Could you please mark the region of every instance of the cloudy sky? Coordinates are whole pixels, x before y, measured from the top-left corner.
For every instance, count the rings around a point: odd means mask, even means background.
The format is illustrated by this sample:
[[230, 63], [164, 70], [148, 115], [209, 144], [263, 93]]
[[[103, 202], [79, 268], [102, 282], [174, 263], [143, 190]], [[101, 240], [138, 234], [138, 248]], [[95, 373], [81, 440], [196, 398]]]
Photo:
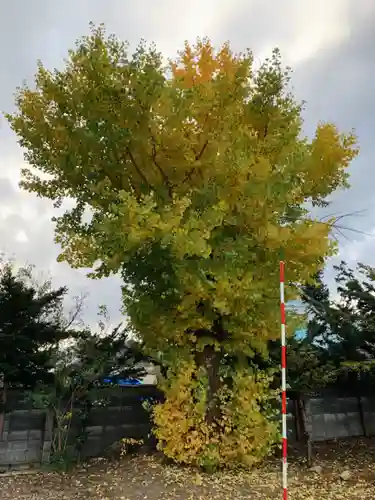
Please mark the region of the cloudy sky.
[[[345, 219], [345, 225], [369, 234], [346, 231], [346, 238], [341, 238], [341, 257], [350, 262], [361, 261], [375, 265], [375, 169], [373, 163], [375, 159], [375, 100], [373, 87], [375, 79], [375, 0], [189, 0], [137, 0], [66, 0], [62, 2], [47, 0], [0, 2], [0, 56], [1, 66], [0, 91], [0, 111], [12, 111], [14, 88], [25, 80], [31, 83], [38, 58], [49, 68], [59, 66], [76, 39], [87, 33], [89, 22], [105, 23], [108, 30], [135, 45], [142, 38], [155, 42], [164, 54], [173, 56], [186, 39], [193, 41], [198, 36], [209, 36], [217, 45], [229, 39], [235, 50], [252, 49], [259, 62], [276, 46], [282, 50], [285, 62], [294, 68], [293, 85], [298, 97], [307, 101], [305, 116], [307, 133], [311, 133], [318, 120], [332, 120], [345, 130], [355, 129], [360, 139], [361, 154], [351, 168], [351, 190], [334, 196], [330, 212], [345, 213], [366, 210], [362, 215]], [[22, 153], [5, 120], [0, 117], [0, 249], [19, 263], [29, 262], [52, 275], [55, 285], [68, 285], [72, 293], [89, 292], [85, 315], [86, 321], [94, 322], [98, 303], [107, 303], [113, 322], [120, 318], [120, 297], [119, 282], [114, 278], [98, 282], [86, 279], [84, 271], [73, 271], [67, 265], [55, 263], [58, 249], [53, 243], [52, 206], [48, 203], [18, 189], [19, 174], [23, 161]]]

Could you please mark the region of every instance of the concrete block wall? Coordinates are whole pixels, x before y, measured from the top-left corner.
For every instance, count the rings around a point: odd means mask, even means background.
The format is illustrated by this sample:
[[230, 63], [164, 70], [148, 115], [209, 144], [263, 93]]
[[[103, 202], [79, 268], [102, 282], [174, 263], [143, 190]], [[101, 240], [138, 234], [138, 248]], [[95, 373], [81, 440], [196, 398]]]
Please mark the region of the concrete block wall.
[[311, 436], [313, 441], [322, 441], [337, 438], [343, 438], [363, 435], [357, 398], [314, 398], [309, 401], [309, 420]]
[[375, 434], [375, 398], [362, 398], [363, 409], [365, 426], [367, 433], [368, 436], [374, 436]]
[[[135, 388], [122, 388], [116, 397], [111, 399], [108, 406], [96, 407], [91, 410], [84, 430], [86, 438], [80, 453], [82, 459], [101, 455], [113, 444], [126, 437], [140, 439], [148, 442], [151, 430], [149, 415], [141, 404], [145, 397], [159, 398], [154, 387], [139, 386]], [[22, 409], [13, 408], [4, 414], [4, 422], [0, 440], [0, 472], [11, 467], [34, 467], [50, 460], [53, 431], [53, 415], [45, 411], [24, 408]], [[311, 398], [307, 403], [307, 424], [312, 440], [319, 441], [343, 437], [360, 436], [364, 434], [357, 398], [347, 398], [321, 396]], [[368, 435], [375, 435], [375, 398], [362, 398], [363, 417]], [[293, 401], [288, 401], [288, 433], [291, 441], [296, 441], [294, 408]], [[74, 418], [70, 442], [74, 446], [76, 437], [81, 431], [79, 418]]]
[[[81, 452], [81, 458], [87, 458], [100, 455], [114, 443], [125, 437], [129, 437], [147, 440], [151, 427], [149, 416], [141, 402], [146, 398], [160, 399], [160, 394], [154, 386], [138, 386], [119, 389], [115, 395], [113, 390], [108, 391], [104, 390], [98, 394], [98, 398], [105, 396], [108, 406], [104, 405], [92, 409], [85, 429], [86, 439]], [[12, 467], [33, 467], [49, 461], [51, 455], [53, 432], [53, 416], [49, 411], [31, 409], [25, 402], [24, 395], [18, 391], [9, 391], [7, 412], [3, 416], [2, 434], [0, 432], [0, 471]], [[79, 418], [74, 417], [70, 441], [73, 446], [77, 435], [81, 431]]]
[[45, 412], [34, 410], [16, 410], [5, 415], [2, 435], [0, 438], [0, 468], [8, 468], [12, 466], [22, 466], [20, 465], [34, 466], [41, 463], [44, 437], [45, 418]]

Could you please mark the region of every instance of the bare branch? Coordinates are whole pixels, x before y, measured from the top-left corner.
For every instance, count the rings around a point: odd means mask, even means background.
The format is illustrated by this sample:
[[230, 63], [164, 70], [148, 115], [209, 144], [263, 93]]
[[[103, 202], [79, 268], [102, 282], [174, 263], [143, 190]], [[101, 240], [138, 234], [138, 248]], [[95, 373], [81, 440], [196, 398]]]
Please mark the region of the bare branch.
[[[364, 231], [337, 224], [337, 222], [345, 218], [353, 216], [358, 216], [363, 214], [368, 209], [363, 209], [344, 214], [341, 214], [334, 218], [333, 222], [328, 222], [324, 220], [335, 216], [335, 213], [325, 215], [319, 219], [319, 222], [328, 226], [330, 229], [335, 230], [348, 241], [351, 241], [342, 231], [349, 231], [366, 236], [375, 237], [375, 235]], [[307, 221], [310, 219], [307, 217], [300, 217], [302, 218], [294, 217], [283, 217], [284, 220], [291, 223], [299, 221]], [[335, 235], [332, 235], [335, 240], [339, 242]]]
[[81, 294], [74, 297], [73, 296], [74, 301], [74, 305], [69, 313], [69, 317], [67, 321], [64, 326], [64, 330], [68, 330], [73, 325], [78, 323], [78, 324], [82, 323], [81, 316], [84, 307], [84, 303], [87, 297], [87, 293], [81, 293]]
[[375, 237], [375, 235], [367, 232], [351, 228], [344, 226], [340, 226], [333, 224], [330, 226], [333, 227], [335, 229], [339, 229], [346, 230], [359, 234], [372, 237]]

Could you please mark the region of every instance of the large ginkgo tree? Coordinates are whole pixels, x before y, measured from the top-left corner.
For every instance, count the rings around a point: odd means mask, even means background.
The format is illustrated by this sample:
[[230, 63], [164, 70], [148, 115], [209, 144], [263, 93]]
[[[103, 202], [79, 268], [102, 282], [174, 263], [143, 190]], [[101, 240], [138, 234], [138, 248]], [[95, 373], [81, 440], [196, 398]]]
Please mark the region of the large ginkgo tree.
[[[287, 263], [287, 278], [302, 283], [320, 269], [322, 258], [335, 251], [329, 236], [330, 224], [313, 219], [306, 210], [307, 204], [322, 205], [335, 189], [347, 186], [347, 168], [357, 153], [355, 136], [339, 132], [333, 124], [320, 123], [312, 140], [302, 136], [302, 108], [289, 91], [289, 72], [283, 69], [278, 51], [255, 72], [251, 52], [235, 54], [226, 43], [216, 51], [209, 40], [198, 40], [193, 47], [187, 43], [174, 59], [166, 63], [154, 47], [141, 43], [131, 56], [127, 44], [105, 33], [104, 27], [93, 27], [90, 35], [79, 40], [61, 69], [50, 71], [39, 64], [34, 87], [21, 87], [16, 94], [16, 111], [8, 117], [30, 166], [23, 169], [21, 187], [59, 205], [67, 197], [75, 201], [75, 207], [56, 217], [56, 240], [62, 247], [60, 258], [76, 268], [91, 268], [93, 278], [121, 272], [123, 279], [123, 304], [134, 328], [150, 352], [178, 354], [165, 388], [168, 401], [155, 412], [161, 445], [168, 455], [186, 462], [213, 464], [237, 460], [250, 462], [272, 433], [262, 416], [259, 389], [266, 383], [262, 376], [241, 365], [241, 356], [264, 352], [267, 341], [279, 335], [278, 264], [281, 254]], [[239, 360], [238, 369], [224, 370], [226, 354]], [[238, 405], [245, 407], [238, 418]]]

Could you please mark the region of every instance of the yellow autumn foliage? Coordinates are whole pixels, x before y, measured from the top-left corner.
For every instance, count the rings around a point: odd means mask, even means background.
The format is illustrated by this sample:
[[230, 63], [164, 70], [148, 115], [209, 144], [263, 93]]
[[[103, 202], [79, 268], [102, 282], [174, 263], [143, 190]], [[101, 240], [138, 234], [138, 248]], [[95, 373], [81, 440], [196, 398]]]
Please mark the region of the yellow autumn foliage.
[[[92, 278], [121, 274], [124, 311], [149, 353], [186, 350], [196, 364], [170, 374], [166, 403], [155, 410], [156, 433], [166, 454], [184, 463], [252, 463], [265, 453], [274, 435], [274, 427], [259, 409], [258, 399], [269, 390], [256, 375], [233, 368], [230, 394], [222, 394], [221, 417], [215, 429], [207, 426], [207, 414], [217, 396], [212, 389], [216, 382], [212, 365], [228, 354], [234, 358], [264, 354], [268, 342], [279, 337], [279, 259], [287, 261], [286, 281], [303, 283], [320, 269], [325, 258], [335, 253], [335, 243], [330, 237], [333, 220], [321, 220], [310, 213], [308, 206], [324, 206], [335, 189], [348, 187], [348, 167], [358, 153], [355, 134], [340, 132], [333, 123], [319, 123], [312, 138], [303, 136], [302, 106], [290, 91], [290, 72], [284, 69], [278, 50], [255, 71], [251, 51], [236, 54], [227, 43], [216, 49], [207, 38], [188, 44], [166, 65], [155, 47], [141, 43], [132, 56], [126, 45], [114, 36], [107, 36], [103, 27], [93, 28], [90, 35], [80, 39], [62, 68], [51, 71], [39, 65], [33, 88], [23, 87], [16, 92], [16, 110], [7, 117], [23, 148], [28, 165], [22, 171], [21, 187], [60, 206], [66, 197], [74, 201], [76, 206], [56, 216], [56, 242], [63, 248], [59, 258], [76, 268], [90, 268]], [[298, 290], [287, 286], [286, 301], [298, 297]], [[209, 347], [215, 345], [216, 360], [211, 359]], [[210, 381], [196, 387], [197, 379]]]
[[276, 394], [268, 388], [271, 378], [264, 373], [241, 369], [235, 374], [230, 387], [224, 386], [220, 392], [221, 419], [210, 426], [205, 420], [206, 396], [206, 381], [203, 372], [192, 361], [179, 363], [178, 370], [174, 373], [170, 372], [162, 387], [166, 396], [166, 401], [156, 406], [152, 412], [155, 425], [155, 434], [158, 440], [158, 447], [165, 455], [179, 463], [197, 466], [210, 471], [220, 468], [251, 467], [260, 462], [273, 448], [279, 437], [278, 421], [274, 419], [270, 405]]

